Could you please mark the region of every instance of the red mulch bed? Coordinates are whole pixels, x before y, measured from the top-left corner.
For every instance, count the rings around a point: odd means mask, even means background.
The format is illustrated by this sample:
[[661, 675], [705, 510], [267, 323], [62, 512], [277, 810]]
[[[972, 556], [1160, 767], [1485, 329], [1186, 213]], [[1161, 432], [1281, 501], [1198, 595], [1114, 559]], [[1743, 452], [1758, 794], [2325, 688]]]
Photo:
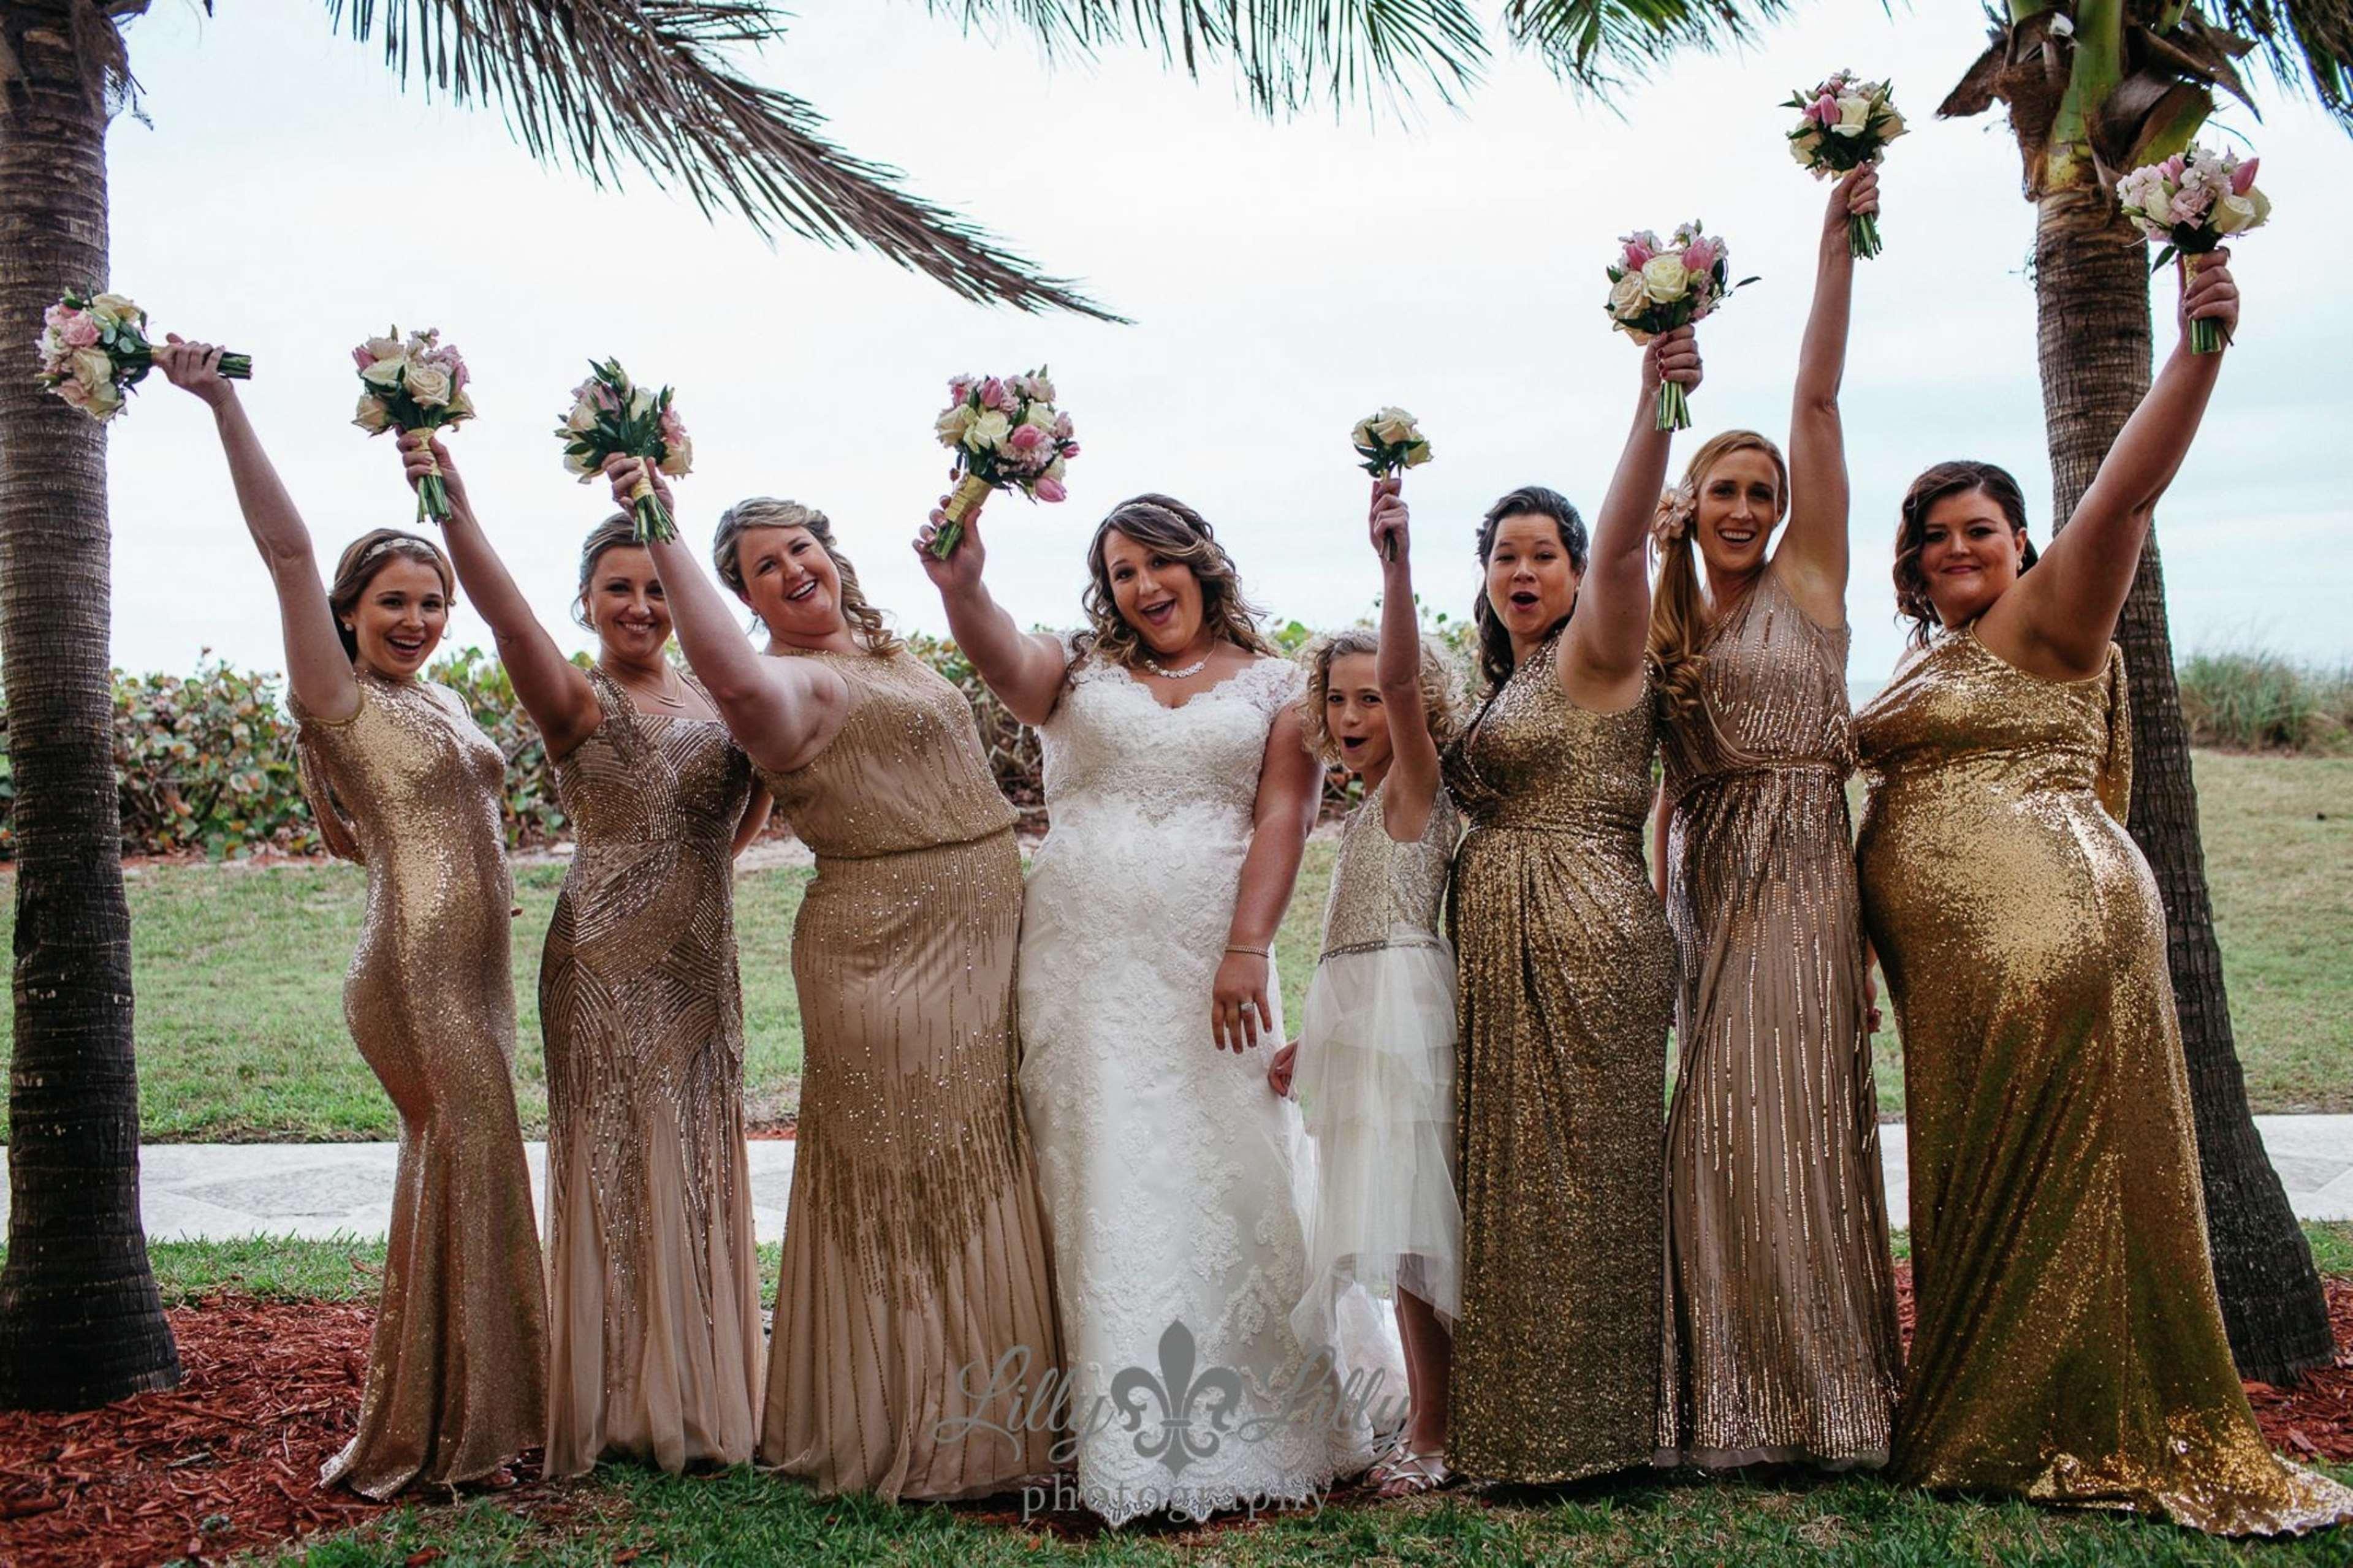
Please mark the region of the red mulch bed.
[[[319, 1466], [346, 1441], [353, 1425], [374, 1310], [368, 1303], [281, 1303], [224, 1296], [170, 1311], [185, 1376], [180, 1388], [72, 1415], [0, 1413], [0, 1561], [14, 1568], [136, 1568], [182, 1558], [206, 1563], [322, 1529], [349, 1528], [378, 1513], [383, 1506], [316, 1483]], [[2329, 1279], [2327, 1290], [2339, 1357], [2292, 1391], [2250, 1383], [2247, 1392], [2267, 1438], [2277, 1447], [2312, 1461], [2353, 1463], [2353, 1279]], [[1900, 1319], [1908, 1343], [1913, 1316], [1909, 1267], [1897, 1267]]]

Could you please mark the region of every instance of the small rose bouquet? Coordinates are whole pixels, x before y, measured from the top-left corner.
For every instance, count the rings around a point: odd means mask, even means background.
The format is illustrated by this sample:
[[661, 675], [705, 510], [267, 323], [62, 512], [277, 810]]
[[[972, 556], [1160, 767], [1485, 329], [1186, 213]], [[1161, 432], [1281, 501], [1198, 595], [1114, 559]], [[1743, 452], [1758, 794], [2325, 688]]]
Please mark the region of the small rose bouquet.
[[[475, 415], [468, 390], [469, 370], [457, 347], [440, 343], [437, 328], [413, 331], [404, 338], [396, 325], [381, 337], [373, 337], [352, 351], [364, 387], [353, 423], [373, 436], [388, 431], [427, 431], [451, 426]], [[418, 519], [442, 522], [450, 515], [446, 486], [437, 468], [427, 473], [418, 485]]]
[[[1905, 118], [1893, 103], [1891, 83], [1862, 80], [1853, 71], [1842, 69], [1812, 89], [1795, 93], [1783, 106], [1799, 110], [1798, 126], [1786, 134], [1794, 159], [1819, 180], [1842, 175], [1856, 168], [1880, 163], [1888, 143], [1907, 132]], [[1875, 258], [1883, 250], [1874, 213], [1849, 216], [1850, 253], [1861, 258]]]
[[[2210, 152], [2194, 144], [2184, 153], [2133, 171], [2120, 180], [2116, 193], [2124, 213], [2153, 241], [2164, 242], [2151, 270], [2179, 258], [2186, 276], [2194, 277], [2203, 258], [2237, 235], [2263, 226], [2270, 216], [2271, 203], [2253, 184], [2260, 160], [2253, 157], [2242, 162], [2229, 152]], [[2219, 322], [2202, 319], [2190, 321], [2191, 351], [2204, 354], [2220, 352], [2226, 341]]]
[[[1405, 469], [1429, 462], [1433, 455], [1430, 441], [1420, 434], [1417, 419], [1409, 412], [1394, 405], [1384, 407], [1356, 423], [1350, 434], [1350, 442], [1361, 459], [1360, 466], [1377, 479], [1401, 475]], [[1384, 554], [1393, 556], [1393, 543], [1384, 542]]]
[[[1699, 221], [1680, 226], [1664, 244], [1651, 230], [1622, 237], [1620, 258], [1605, 268], [1612, 288], [1605, 308], [1614, 326], [1641, 345], [1665, 332], [1698, 321], [1712, 313], [1733, 290], [1757, 280], [1755, 277], [1728, 282], [1727, 248], [1722, 237], [1705, 236]], [[1657, 429], [1678, 430], [1690, 426], [1686, 393], [1680, 383], [1662, 382], [1659, 391]]]
[[[47, 310], [36, 345], [40, 363], [37, 379], [63, 400], [103, 423], [123, 410], [127, 395], [153, 367], [153, 348], [145, 333], [146, 312], [121, 293], [69, 291]], [[218, 363], [219, 374], [229, 379], [249, 379], [252, 366], [249, 355], [224, 352]]]
[[[673, 404], [673, 391], [666, 385], [657, 394], [635, 384], [615, 359], [590, 364], [591, 376], [574, 389], [574, 404], [554, 435], [565, 443], [564, 466], [585, 485], [597, 478], [609, 457], [641, 458], [664, 475], [678, 477], [691, 472], [692, 443]], [[673, 519], [647, 478], [641, 475], [631, 494], [637, 537], [639, 541], [676, 539]]]
[[1067, 499], [1064, 482], [1067, 461], [1080, 454], [1071, 416], [1054, 407], [1055, 387], [1043, 366], [1026, 374], [1004, 377], [959, 375], [949, 382], [950, 403], [934, 422], [939, 442], [955, 453], [956, 483], [944, 509], [944, 521], [929, 547], [940, 560], [952, 554], [962, 538], [965, 520], [991, 489], [1016, 489], [1034, 501], [1055, 503]]

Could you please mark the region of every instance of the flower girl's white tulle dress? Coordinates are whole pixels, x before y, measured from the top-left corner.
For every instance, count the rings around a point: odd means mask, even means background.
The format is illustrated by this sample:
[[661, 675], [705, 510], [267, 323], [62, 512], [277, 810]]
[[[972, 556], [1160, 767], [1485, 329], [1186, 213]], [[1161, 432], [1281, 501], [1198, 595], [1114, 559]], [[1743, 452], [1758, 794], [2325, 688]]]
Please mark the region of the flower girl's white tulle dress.
[[1307, 994], [1293, 1085], [1314, 1147], [1314, 1195], [1306, 1224], [1309, 1288], [1291, 1315], [1294, 1331], [1305, 1344], [1331, 1344], [1353, 1285], [1386, 1297], [1399, 1286], [1430, 1304], [1451, 1326], [1459, 1310], [1461, 1216], [1455, 1179], [1455, 963], [1441, 928], [1441, 903], [1462, 820], [1443, 786], [1438, 788], [1424, 832], [1415, 843], [1396, 843], [1383, 822], [1385, 781], [1367, 795], [1345, 824], [1324, 918], [1323, 954]]

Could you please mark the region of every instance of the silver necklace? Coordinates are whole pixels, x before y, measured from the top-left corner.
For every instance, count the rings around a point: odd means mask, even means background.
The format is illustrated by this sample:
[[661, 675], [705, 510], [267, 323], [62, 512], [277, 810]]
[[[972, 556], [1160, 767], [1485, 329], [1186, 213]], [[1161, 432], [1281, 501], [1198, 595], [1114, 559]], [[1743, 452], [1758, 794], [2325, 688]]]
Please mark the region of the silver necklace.
[[1171, 669], [1164, 667], [1149, 654], [1145, 654], [1142, 660], [1152, 673], [1167, 679], [1182, 679], [1197, 675], [1204, 669], [1209, 661], [1210, 655], [1207, 654], [1193, 663], [1180, 668]]

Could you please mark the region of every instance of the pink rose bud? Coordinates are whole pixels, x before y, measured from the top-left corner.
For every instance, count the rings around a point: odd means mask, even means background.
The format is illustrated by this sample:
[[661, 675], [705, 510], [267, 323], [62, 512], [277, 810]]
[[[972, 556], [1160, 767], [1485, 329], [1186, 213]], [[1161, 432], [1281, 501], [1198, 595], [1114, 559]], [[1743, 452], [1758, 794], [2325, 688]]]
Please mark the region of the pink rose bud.
[[87, 408], [90, 401], [90, 392], [78, 379], [69, 379], [59, 383], [56, 389], [59, 396], [70, 405], [77, 408]]
[[1067, 500], [1067, 490], [1061, 483], [1050, 478], [1041, 478], [1035, 483], [1035, 498], [1043, 502], [1056, 503]]
[[2159, 166], [2168, 183], [2178, 184], [2185, 172], [2186, 164], [2184, 157], [2179, 153], [2164, 161]]
[[1834, 126], [1840, 121], [1840, 112], [1835, 97], [1825, 91], [1814, 103], [1810, 112], [1811, 117], [1820, 124], [1825, 127]]
[[1036, 426], [1024, 424], [1014, 430], [1008, 438], [1008, 444], [1013, 451], [1026, 454], [1039, 448], [1046, 438], [1045, 432]]
[[1066, 413], [1058, 413], [1051, 428], [1052, 435], [1059, 440], [1068, 442], [1074, 434], [1074, 426], [1071, 416]]
[[85, 348], [93, 346], [99, 342], [100, 332], [97, 323], [87, 315], [76, 313], [66, 324], [60, 335], [64, 342], [73, 348]]
[[981, 382], [979, 389], [981, 402], [984, 407], [996, 410], [1009, 410], [1012, 400], [1003, 382], [998, 378], [992, 376]]
[[2253, 187], [2260, 161], [2259, 157], [2251, 157], [2232, 170], [2230, 182], [2233, 195], [2245, 195]]
[[1712, 267], [1715, 259], [1711, 244], [1704, 240], [1693, 244], [1684, 249], [1682, 258], [1686, 268], [1694, 273], [1706, 271]]
[[949, 380], [948, 388], [951, 405], [962, 404], [967, 400], [975, 384], [970, 377], [957, 376]]

